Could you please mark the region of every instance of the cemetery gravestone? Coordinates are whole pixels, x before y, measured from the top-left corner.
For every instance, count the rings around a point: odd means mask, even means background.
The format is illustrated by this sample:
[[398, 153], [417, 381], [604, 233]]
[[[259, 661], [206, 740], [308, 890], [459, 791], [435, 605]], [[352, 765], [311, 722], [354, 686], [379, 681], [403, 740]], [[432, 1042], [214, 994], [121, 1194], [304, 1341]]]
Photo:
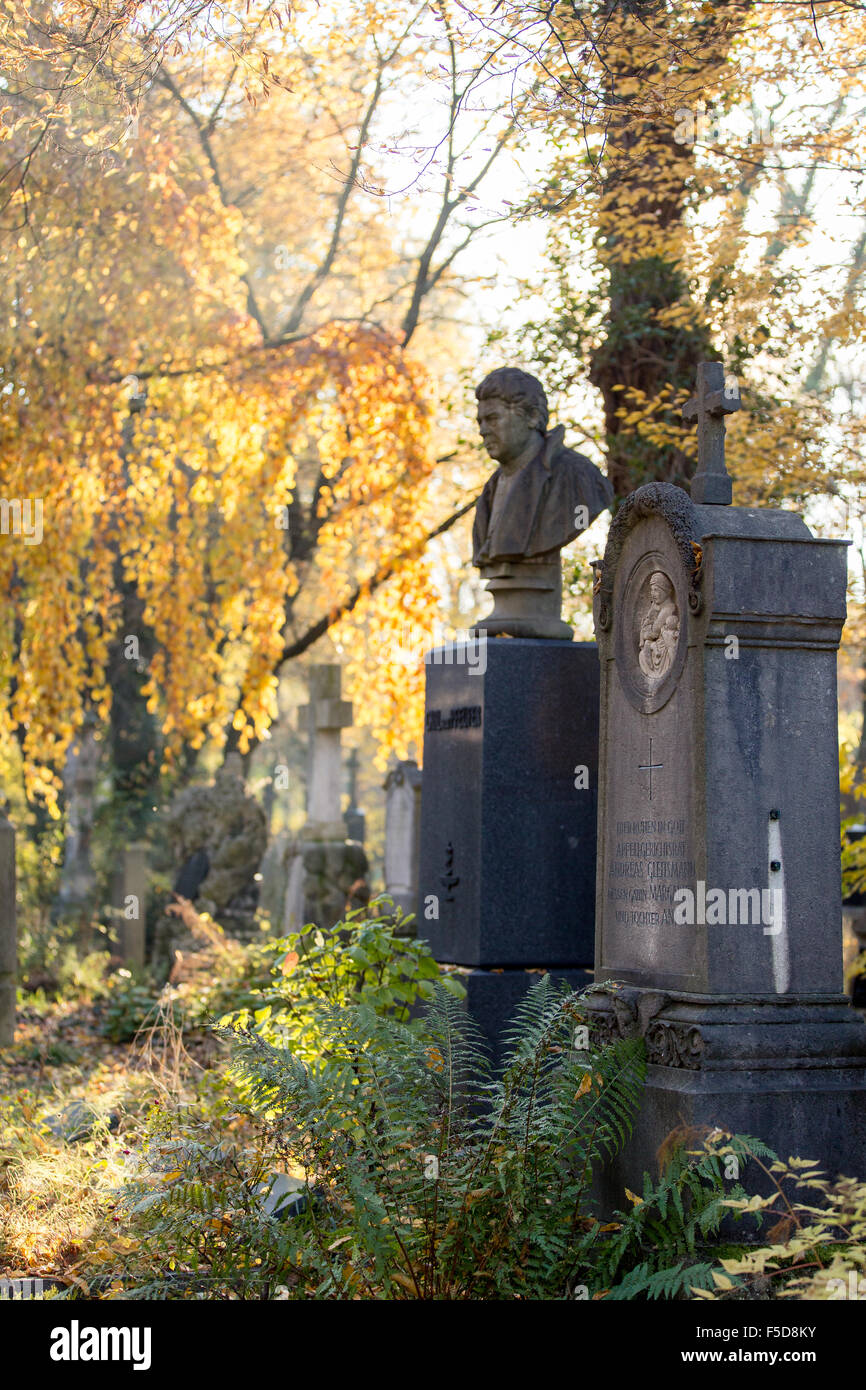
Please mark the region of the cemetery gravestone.
[[500, 463], [479, 499], [473, 532], [474, 558], [494, 598], [494, 610], [468, 641], [435, 649], [427, 655], [418, 929], [439, 961], [463, 967], [469, 1007], [498, 1056], [501, 1031], [537, 971], [547, 969], [579, 988], [590, 982], [593, 944], [598, 722], [598, 661], [595, 645], [573, 643], [571, 629], [562, 620], [559, 551], [612, 500], [610, 486], [590, 461], [562, 446], [562, 430], [547, 431], [547, 401], [541, 383], [522, 371], [504, 369], [489, 375], [477, 390], [479, 425], [489, 454]]
[[841, 905], [835, 655], [845, 617], [846, 542], [814, 538], [800, 516], [790, 511], [728, 507], [718, 469], [724, 375], [720, 364], [704, 364], [698, 397], [704, 447], [713, 442], [709, 458], [699, 453], [699, 492], [718, 500], [701, 504], [671, 484], [651, 483], [625, 499], [611, 527], [594, 601], [601, 670], [596, 969], [600, 982], [620, 982], [609, 996], [590, 996], [598, 1038], [642, 1032], [649, 1064], [645, 1098], [631, 1142], [609, 1173], [610, 1202], [620, 1203], [623, 1183], [638, 1189], [667, 1133], [682, 1125], [706, 1125], [758, 1136], [785, 1157], [796, 1152], [842, 1173], [866, 1175], [866, 1030], [842, 993]]
[[5, 806], [0, 808], [0, 1047], [11, 1046], [14, 1041], [17, 973], [17, 945], [15, 831], [9, 820]]
[[68, 789], [68, 825], [60, 884], [54, 910], [56, 917], [85, 915], [93, 905], [96, 888], [96, 877], [91, 858], [91, 843], [95, 811], [96, 785], [100, 760], [100, 745], [96, 738], [97, 720], [90, 709], [86, 714], [79, 743], [70, 747], [63, 780]]
[[356, 908], [369, 897], [366, 882], [368, 862], [362, 846], [345, 838], [345, 825], [341, 815], [342, 771], [341, 731], [352, 724], [352, 703], [341, 699], [341, 668], [337, 665], [314, 665], [310, 672], [310, 702], [299, 710], [299, 726], [310, 731], [307, 822], [298, 839], [286, 850], [287, 882], [282, 930], [286, 933], [299, 931], [309, 923], [329, 928], [343, 916], [347, 903]]
[[144, 966], [146, 953], [145, 940], [148, 865], [148, 845], [144, 843], [135, 843], [126, 847], [122, 854], [120, 866], [113, 879], [112, 901], [114, 922], [118, 935], [120, 953], [125, 962], [138, 966]]
[[[406, 916], [416, 913], [417, 907], [422, 775], [414, 759], [399, 761], [388, 773], [384, 786], [386, 796], [384, 874], [386, 892]], [[411, 927], [412, 934], [417, 934], [417, 921]]]
[[349, 803], [343, 817], [346, 829], [346, 834], [348, 839], [363, 845], [366, 832], [366, 819], [363, 811], [357, 804], [357, 786], [358, 754], [357, 749], [352, 748], [347, 759], [348, 777], [348, 789]]
[[337, 665], [315, 665], [310, 670], [310, 702], [300, 708], [298, 715], [299, 727], [309, 732], [307, 829], [310, 838], [341, 839], [345, 836], [341, 815], [341, 795], [343, 782], [341, 730], [352, 725], [352, 703], [341, 699], [341, 668]]

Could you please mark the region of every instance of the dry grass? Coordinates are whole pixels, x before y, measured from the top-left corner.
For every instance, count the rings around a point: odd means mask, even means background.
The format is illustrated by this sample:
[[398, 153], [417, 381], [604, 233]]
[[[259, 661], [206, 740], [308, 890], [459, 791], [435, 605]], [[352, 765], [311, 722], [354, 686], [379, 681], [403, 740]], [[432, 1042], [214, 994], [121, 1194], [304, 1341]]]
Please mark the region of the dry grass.
[[[202, 1070], [189, 1055], [170, 1009], [162, 1008], [154, 1023], [132, 1044], [111, 1045], [99, 1037], [82, 1012], [60, 1005], [23, 1017], [16, 1036], [16, 1046], [0, 1056], [0, 1278], [39, 1277], [96, 1297], [110, 1291], [113, 1274], [133, 1260], [147, 1264], [147, 1256], [123, 1230], [116, 1211], [118, 1189], [142, 1168], [141, 1142], [146, 1114], [153, 1104], [182, 1104], [193, 1098], [195, 1078]], [[73, 1102], [83, 1102], [95, 1116], [91, 1132], [74, 1140], [52, 1133], [51, 1121]], [[61, 1039], [68, 1050], [80, 1041], [82, 1063], [47, 1065], [50, 1038]]]

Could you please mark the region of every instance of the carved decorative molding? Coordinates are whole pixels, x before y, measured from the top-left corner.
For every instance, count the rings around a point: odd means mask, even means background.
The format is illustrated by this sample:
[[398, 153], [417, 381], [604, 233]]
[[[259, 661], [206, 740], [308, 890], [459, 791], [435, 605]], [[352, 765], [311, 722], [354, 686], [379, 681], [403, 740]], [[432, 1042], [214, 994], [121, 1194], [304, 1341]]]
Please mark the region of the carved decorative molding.
[[609, 630], [612, 620], [612, 597], [616, 569], [625, 540], [639, 520], [655, 515], [661, 517], [670, 528], [688, 580], [688, 603], [691, 613], [696, 614], [701, 611], [702, 552], [693, 541], [693, 506], [687, 492], [671, 484], [655, 482], [642, 486], [625, 499], [611, 525], [601, 567], [598, 626], [603, 630]]
[[622, 1038], [641, 1033], [645, 1040], [647, 1062], [659, 1066], [695, 1070], [701, 1070], [706, 1043], [700, 1028], [693, 1023], [676, 1020], [667, 1020], [652, 1016], [644, 1023], [639, 1016], [644, 1010], [629, 1010], [624, 1001], [613, 1000], [622, 1006], [618, 1009], [593, 1010], [590, 1019], [590, 1037], [595, 1047], [607, 1046]]
[[701, 1068], [705, 1042], [699, 1028], [692, 1024], [685, 1024], [672, 1021], [656, 1020], [649, 1027], [645, 1035], [647, 1061], [656, 1065], [696, 1070]]

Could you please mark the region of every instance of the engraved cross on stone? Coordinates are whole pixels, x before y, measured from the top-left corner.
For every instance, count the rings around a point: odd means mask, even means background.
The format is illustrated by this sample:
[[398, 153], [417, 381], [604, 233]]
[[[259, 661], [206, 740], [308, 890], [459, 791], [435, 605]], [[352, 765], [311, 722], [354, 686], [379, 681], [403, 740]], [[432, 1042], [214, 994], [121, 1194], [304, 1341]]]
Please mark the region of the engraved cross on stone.
[[649, 800], [652, 801], [652, 774], [653, 770], [660, 770], [665, 764], [653, 762], [652, 745], [653, 740], [650, 736], [649, 741], [649, 756], [647, 764], [639, 765], [638, 770], [647, 770], [649, 774]]
[[698, 422], [698, 468], [691, 482], [691, 496], [693, 503], [730, 505], [732, 498], [732, 483], [726, 469], [724, 452], [725, 430], [725, 415], [740, 410], [739, 389], [735, 378], [726, 379], [723, 364], [719, 362], [702, 362], [697, 367], [697, 393], [683, 408], [683, 419], [688, 424]]

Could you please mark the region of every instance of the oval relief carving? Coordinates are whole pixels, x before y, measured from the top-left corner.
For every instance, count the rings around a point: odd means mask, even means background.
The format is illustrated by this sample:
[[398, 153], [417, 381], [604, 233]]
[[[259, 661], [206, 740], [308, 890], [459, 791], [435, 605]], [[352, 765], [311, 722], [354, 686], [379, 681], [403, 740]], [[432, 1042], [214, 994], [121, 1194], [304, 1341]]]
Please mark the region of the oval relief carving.
[[662, 707], [672, 695], [685, 660], [686, 646], [685, 603], [666, 556], [657, 551], [645, 554], [636, 562], [623, 588], [616, 633], [616, 657], [619, 676], [630, 703], [649, 714]]
[[677, 650], [680, 632], [680, 621], [673, 583], [663, 571], [655, 571], [650, 575], [649, 586], [650, 600], [642, 616], [638, 642], [638, 659], [641, 670], [646, 677], [651, 691], [655, 690], [672, 668]]

